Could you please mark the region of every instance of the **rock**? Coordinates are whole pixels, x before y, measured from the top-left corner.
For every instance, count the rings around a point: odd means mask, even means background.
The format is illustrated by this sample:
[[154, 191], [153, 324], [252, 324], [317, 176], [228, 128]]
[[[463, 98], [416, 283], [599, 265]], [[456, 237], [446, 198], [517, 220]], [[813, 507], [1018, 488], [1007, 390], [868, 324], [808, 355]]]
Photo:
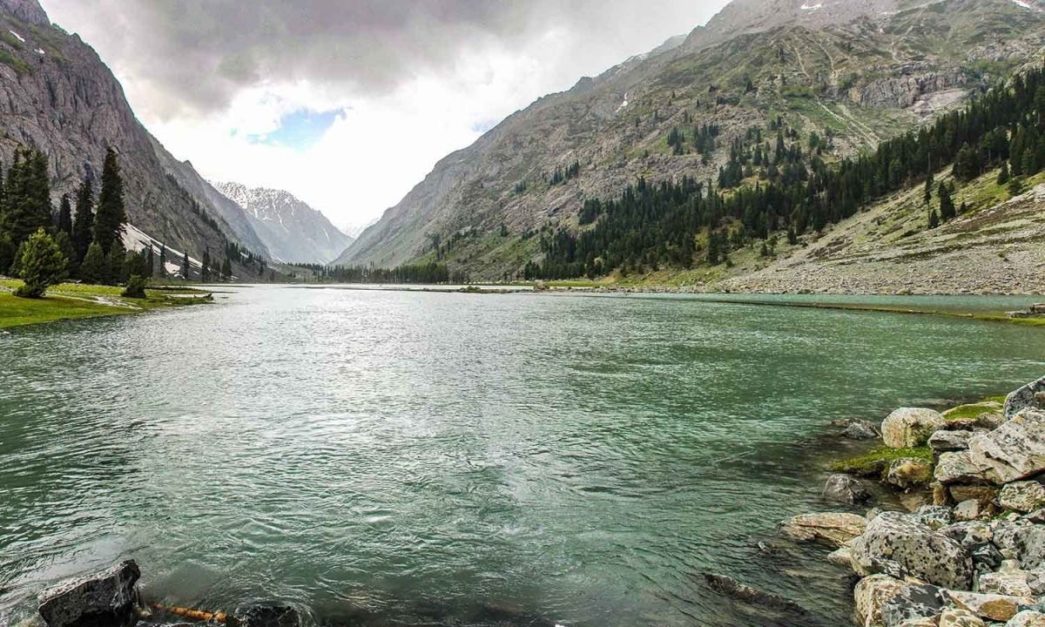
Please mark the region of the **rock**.
[[1028, 513], [1045, 506], [1045, 487], [1036, 481], [1020, 481], [1004, 485], [998, 495], [998, 501], [1002, 508], [1024, 513]]
[[878, 431], [873, 423], [861, 420], [852, 420], [845, 428], [842, 433], [842, 437], [853, 440], [873, 440], [879, 437]]
[[938, 627], [938, 623], [936, 618], [910, 618], [898, 624], [898, 627]]
[[927, 526], [898, 513], [884, 512], [868, 524], [865, 532], [854, 540], [850, 546], [855, 569], [866, 573], [881, 572], [883, 563], [894, 562], [911, 575], [933, 585], [954, 589], [967, 590], [972, 586], [973, 566], [972, 559], [960, 544], [946, 535], [935, 532]]
[[986, 469], [974, 463], [970, 451], [945, 452], [941, 454], [934, 472], [935, 479], [944, 485], [961, 484], [983, 484], [988, 483]]
[[954, 501], [959, 503], [966, 500], [974, 499], [979, 502], [981, 509], [985, 509], [992, 505], [996, 499], [998, 492], [997, 488], [990, 486], [968, 485], [953, 485], [948, 490], [951, 497]]
[[842, 547], [828, 554], [827, 561], [832, 564], [844, 568], [852, 568], [852, 560], [851, 551], [846, 547]]
[[786, 612], [794, 618], [803, 617], [808, 620], [808, 613], [798, 605], [786, 598], [757, 589], [742, 583], [731, 577], [710, 573], [703, 573], [703, 577], [712, 590], [736, 600], [763, 608], [768, 608], [780, 612]]
[[954, 604], [958, 607], [966, 610], [982, 618], [1003, 622], [1008, 621], [1017, 614], [1020, 605], [1028, 605], [1033, 603], [1032, 599], [993, 594], [985, 594], [950, 590], [946, 593]]
[[980, 515], [980, 506], [978, 501], [974, 499], [969, 499], [958, 504], [954, 510], [954, 516], [956, 520], [963, 521], [969, 521], [977, 519]]
[[974, 467], [978, 468], [987, 479], [998, 485], [1026, 479], [1045, 471], [1045, 411], [1024, 409], [1003, 425], [991, 432], [972, 438], [969, 443], [969, 456]]
[[897, 625], [907, 620], [934, 616], [942, 610], [944, 602], [940, 589], [934, 586], [921, 584], [922, 585], [909, 585], [890, 597], [882, 606], [881, 613], [885, 625]]
[[866, 626], [883, 625], [884, 621], [882, 612], [886, 604], [905, 589], [908, 585], [897, 579], [883, 574], [875, 574], [860, 580], [854, 590], [854, 597], [858, 615], [862, 624]]
[[1016, 535], [1016, 547], [1020, 564], [1027, 570], [1045, 569], [1045, 525], [1034, 525], [1021, 529]]
[[960, 430], [954, 431], [940, 430], [933, 433], [930, 437], [928, 441], [929, 446], [935, 451], [941, 452], [958, 451], [967, 449], [969, 441], [974, 434], [970, 431]]
[[910, 518], [923, 525], [935, 530], [951, 524], [953, 521], [952, 509], [944, 506], [935, 506], [925, 505], [917, 509]]
[[904, 489], [928, 484], [932, 480], [933, 472], [931, 464], [924, 460], [915, 458], [900, 458], [891, 462], [886, 473], [886, 483]]
[[886, 445], [892, 448], [906, 448], [922, 446], [934, 432], [946, 427], [946, 420], [940, 413], [930, 409], [920, 408], [901, 408], [894, 411], [883, 421], [881, 429], [883, 439]]
[[1045, 614], [1032, 610], [1025, 610], [1020, 612], [1006, 623], [1004, 627], [1045, 627]]
[[915, 512], [924, 507], [931, 506], [932, 495], [925, 491], [918, 490], [916, 491], [906, 491], [900, 494], [898, 498], [902, 506], [909, 512]]
[[238, 607], [226, 622], [227, 627], [300, 627], [301, 620], [297, 610], [289, 606], [260, 604]]
[[832, 501], [850, 504], [856, 504], [866, 502], [871, 498], [871, 494], [867, 490], [859, 481], [845, 474], [833, 474], [828, 477], [822, 492], [822, 497]]
[[1041, 508], [1029, 513], [1025, 517], [1024, 515], [1024, 520], [1034, 524], [1045, 524], [1045, 508]]
[[134, 561], [128, 560], [100, 573], [66, 582], [44, 592], [41, 596], [39, 611], [49, 627], [57, 627], [93, 625], [129, 626], [136, 622], [135, 607], [137, 598], [136, 583], [140, 577], [140, 569]]
[[939, 529], [940, 533], [958, 542], [967, 551], [971, 551], [978, 547], [990, 544], [993, 538], [993, 530], [986, 522], [978, 521], [969, 521], [967, 522], [959, 522]]
[[1029, 582], [1030, 572], [1023, 570], [1009, 570], [1005, 572], [988, 572], [980, 576], [978, 582], [978, 592], [1026, 598], [1034, 597], [1034, 593]]
[[988, 571], [996, 569], [1005, 560], [1000, 551], [992, 544], [989, 543], [975, 548], [971, 552], [971, 556], [976, 567], [981, 571]]
[[938, 622], [939, 627], [985, 627], [984, 621], [971, 612], [963, 609], [955, 608], [947, 608], [941, 614]]
[[1037, 409], [1045, 409], [1045, 376], [1040, 379], [1027, 384], [1009, 394], [1006, 398], [1004, 406], [1004, 418], [1011, 419], [1020, 412], [1028, 408]]
[[854, 514], [844, 513], [819, 513], [799, 515], [792, 518], [783, 524], [782, 529], [783, 533], [797, 541], [811, 541], [824, 543], [840, 548], [862, 533], [868, 524], [865, 518]]

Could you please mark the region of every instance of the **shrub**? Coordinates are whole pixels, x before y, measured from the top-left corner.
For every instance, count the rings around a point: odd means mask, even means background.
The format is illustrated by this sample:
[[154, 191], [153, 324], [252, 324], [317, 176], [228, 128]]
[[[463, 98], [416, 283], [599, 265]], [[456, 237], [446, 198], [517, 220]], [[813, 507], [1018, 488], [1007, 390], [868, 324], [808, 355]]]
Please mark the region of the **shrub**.
[[145, 289], [147, 284], [146, 279], [138, 275], [132, 275], [129, 279], [125, 288], [121, 294], [122, 297], [142, 299], [146, 297]]
[[39, 298], [43, 296], [50, 285], [60, 282], [66, 275], [68, 261], [53, 238], [41, 228], [28, 238], [20, 248], [20, 253], [15, 263], [18, 275], [23, 279], [24, 285], [15, 292], [16, 296], [27, 298]]

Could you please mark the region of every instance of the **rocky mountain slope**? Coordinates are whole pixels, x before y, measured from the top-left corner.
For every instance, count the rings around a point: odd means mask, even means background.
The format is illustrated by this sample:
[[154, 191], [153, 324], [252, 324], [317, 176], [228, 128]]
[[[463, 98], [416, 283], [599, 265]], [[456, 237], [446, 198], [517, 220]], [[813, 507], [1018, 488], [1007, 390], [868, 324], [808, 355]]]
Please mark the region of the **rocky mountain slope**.
[[[523, 111], [514, 114], [469, 147], [444, 158], [427, 177], [336, 260], [336, 264], [374, 264], [387, 267], [436, 258], [481, 280], [514, 276], [527, 261], [540, 257], [535, 232], [581, 228], [576, 217], [585, 198], [611, 198], [640, 176], [653, 180], [671, 180], [686, 175], [702, 180], [714, 178], [728, 159], [730, 142], [755, 126], [765, 128], [775, 117], [806, 135], [832, 136], [834, 148], [828, 160], [866, 149], [955, 107], [1020, 64], [1039, 57], [1045, 41], [1045, 13], [1041, 1], [985, 0], [943, 0], [935, 3], [906, 0], [809, 1], [787, 0], [736, 0], [706, 26], [650, 54], [634, 58], [596, 78], [585, 78], [569, 91], [542, 98]], [[688, 130], [707, 123], [720, 126], [717, 150], [706, 159], [694, 152], [675, 154], [666, 141], [672, 129]], [[575, 164], [575, 176], [554, 176]]]
[[286, 263], [326, 264], [336, 258], [354, 240], [338, 229], [321, 213], [286, 191], [261, 188], [250, 188], [237, 183], [214, 183], [215, 188], [245, 210], [251, 225], [273, 256], [273, 260]]
[[[122, 87], [92, 48], [78, 38], [51, 24], [37, 0], [0, 0], [0, 160], [9, 164], [19, 146], [34, 145], [49, 156], [53, 192], [72, 194], [86, 176], [99, 177], [107, 146], [117, 148], [123, 172], [129, 227], [128, 244], [137, 247], [150, 240], [164, 243], [172, 250], [185, 251], [198, 260], [207, 249], [214, 255], [222, 255], [227, 241], [235, 242], [262, 258], [270, 255], [267, 247], [255, 232], [243, 209], [214, 190], [187, 162], [179, 162], [164, 149], [137, 120], [125, 98]], [[237, 276], [251, 276], [251, 268], [236, 267]]]

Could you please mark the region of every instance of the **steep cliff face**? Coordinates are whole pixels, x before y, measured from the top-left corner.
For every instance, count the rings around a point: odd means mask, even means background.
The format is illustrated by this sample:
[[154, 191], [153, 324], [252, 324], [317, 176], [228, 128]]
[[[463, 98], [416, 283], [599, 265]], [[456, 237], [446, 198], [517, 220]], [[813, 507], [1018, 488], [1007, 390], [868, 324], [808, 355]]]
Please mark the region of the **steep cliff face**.
[[[1038, 3], [1018, 3], [1011, 0], [945, 0], [929, 3], [900, 0], [736, 0], [706, 26], [695, 30], [681, 43], [677, 41], [579, 83], [569, 91], [545, 97], [507, 119], [468, 148], [444, 158], [425, 179], [342, 254], [335, 263], [392, 266], [419, 259], [439, 259], [478, 278], [496, 279], [517, 272], [526, 261], [540, 257], [534, 232], [544, 229], [579, 229], [577, 214], [585, 198], [614, 196], [640, 176], [656, 181], [688, 176], [709, 180], [728, 159], [730, 142], [778, 117], [804, 134], [832, 135], [836, 158], [873, 145], [962, 104], [969, 94], [986, 86], [1016, 66], [1039, 57], [1045, 40], [1045, 16]], [[690, 132], [702, 124], [719, 125], [718, 149], [707, 159], [691, 151], [676, 155], [665, 141], [673, 128]], [[579, 164], [579, 176], [555, 182], [555, 170]], [[510, 237], [497, 236], [504, 224]]]
[[36, 0], [0, 0], [0, 159], [9, 164], [18, 147], [34, 145], [49, 156], [54, 196], [73, 192], [85, 177], [98, 177], [108, 145], [119, 151], [124, 178], [128, 220], [135, 228], [175, 249], [186, 250], [196, 258], [208, 249], [213, 253], [223, 250], [226, 240], [237, 242], [258, 255], [268, 256], [268, 250], [255, 233], [241, 208], [221, 196], [188, 165], [173, 159], [136, 119], [117, 80], [94, 51], [78, 37], [52, 25]]
[[244, 208], [253, 228], [269, 249], [274, 260], [289, 263], [324, 264], [334, 260], [353, 240], [339, 230], [322, 214], [286, 191], [261, 188], [251, 188], [235, 183], [215, 183], [216, 188], [236, 204]]

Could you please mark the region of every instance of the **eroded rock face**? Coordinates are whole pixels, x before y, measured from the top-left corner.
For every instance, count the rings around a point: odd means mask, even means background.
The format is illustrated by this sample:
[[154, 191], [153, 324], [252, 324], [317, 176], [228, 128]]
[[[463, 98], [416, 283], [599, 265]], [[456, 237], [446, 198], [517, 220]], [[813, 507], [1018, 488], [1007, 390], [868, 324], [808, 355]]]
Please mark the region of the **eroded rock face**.
[[1007, 419], [1015, 417], [1017, 413], [1025, 409], [1029, 408], [1041, 410], [1045, 410], [1045, 376], [1040, 379], [1027, 384], [1009, 394], [1006, 399], [1004, 407], [1004, 414]]
[[1003, 508], [1024, 513], [1029, 513], [1045, 506], [1045, 487], [1035, 481], [1024, 481], [1007, 484], [1001, 490], [998, 496], [999, 503]]
[[886, 445], [892, 448], [904, 448], [923, 446], [935, 431], [943, 429], [946, 425], [946, 420], [939, 412], [924, 408], [901, 408], [894, 411], [883, 421], [881, 429], [883, 439]]
[[135, 608], [136, 595], [135, 586], [140, 576], [140, 570], [135, 562], [129, 560], [100, 573], [66, 582], [44, 592], [41, 596], [39, 611], [49, 627], [76, 627], [98, 625], [117, 627], [132, 625], [136, 621]]
[[854, 567], [866, 573], [883, 572], [889, 562], [897, 565], [902, 571], [931, 584], [957, 590], [971, 589], [973, 573], [973, 562], [966, 550], [957, 542], [946, 535], [939, 533], [901, 513], [885, 511], [868, 524], [865, 532], [854, 540], [850, 546], [853, 557]]
[[866, 518], [854, 514], [844, 513], [819, 513], [798, 515], [785, 522], [780, 530], [794, 540], [819, 542], [838, 547], [846, 545], [849, 541], [863, 533], [867, 525]]

